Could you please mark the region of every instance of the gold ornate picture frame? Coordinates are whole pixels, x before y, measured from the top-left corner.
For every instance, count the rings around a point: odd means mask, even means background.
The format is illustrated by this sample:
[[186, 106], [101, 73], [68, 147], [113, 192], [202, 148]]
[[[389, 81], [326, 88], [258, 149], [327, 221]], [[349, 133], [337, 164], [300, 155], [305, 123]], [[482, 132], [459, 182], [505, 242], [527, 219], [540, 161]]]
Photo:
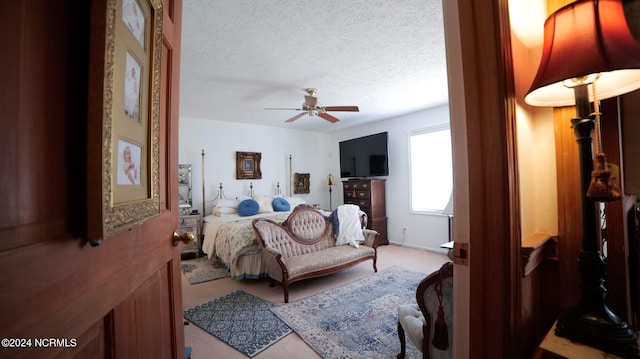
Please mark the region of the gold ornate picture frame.
[[261, 153], [257, 152], [236, 152], [236, 179], [261, 179], [262, 175], [260, 165]]
[[294, 193], [297, 194], [306, 194], [310, 193], [310, 174], [308, 173], [295, 173], [294, 178]]
[[103, 239], [160, 214], [159, 187], [160, 93], [162, 34], [162, 0], [96, 0], [92, 5], [89, 93], [88, 144], [88, 182], [87, 235], [91, 244], [96, 245]]

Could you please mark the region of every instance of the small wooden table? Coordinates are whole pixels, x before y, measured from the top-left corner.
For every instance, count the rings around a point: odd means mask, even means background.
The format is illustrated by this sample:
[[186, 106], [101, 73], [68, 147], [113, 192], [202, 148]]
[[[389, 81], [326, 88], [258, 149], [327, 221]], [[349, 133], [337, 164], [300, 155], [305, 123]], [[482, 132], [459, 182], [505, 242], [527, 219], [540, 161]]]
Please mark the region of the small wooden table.
[[576, 359], [624, 359], [621, 357], [613, 354], [607, 353], [603, 351], [586, 345], [581, 343], [575, 342], [563, 337], [558, 336], [555, 334], [556, 322], [554, 324], [543, 340], [535, 354], [533, 355], [533, 359], [553, 359], [557, 358]]
[[441, 248], [445, 248], [448, 250], [447, 255], [450, 260], [453, 260], [453, 251], [454, 241], [451, 241], [440, 245]]

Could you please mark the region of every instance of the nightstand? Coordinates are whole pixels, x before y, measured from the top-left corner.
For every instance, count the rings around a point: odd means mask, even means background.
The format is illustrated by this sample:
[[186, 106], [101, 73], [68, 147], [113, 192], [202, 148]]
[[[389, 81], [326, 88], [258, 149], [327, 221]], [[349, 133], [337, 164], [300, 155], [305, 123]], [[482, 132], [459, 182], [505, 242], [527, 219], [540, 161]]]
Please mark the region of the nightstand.
[[201, 217], [199, 213], [194, 214], [180, 215], [180, 232], [181, 234], [187, 231], [191, 232], [194, 236], [194, 241], [188, 244], [180, 243], [180, 251], [182, 259], [193, 258], [191, 257], [199, 258], [201, 250], [200, 246], [201, 238]]

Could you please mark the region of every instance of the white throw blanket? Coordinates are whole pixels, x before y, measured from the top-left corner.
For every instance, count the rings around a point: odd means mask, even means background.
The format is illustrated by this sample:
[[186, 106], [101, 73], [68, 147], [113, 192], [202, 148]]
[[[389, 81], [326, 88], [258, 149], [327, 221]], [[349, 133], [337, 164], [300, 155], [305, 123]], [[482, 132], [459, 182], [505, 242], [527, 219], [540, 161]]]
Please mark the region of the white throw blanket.
[[360, 214], [361, 212], [359, 206], [351, 204], [337, 206], [337, 217], [339, 225], [339, 232], [336, 238], [336, 245], [342, 245], [349, 244], [356, 248], [359, 248], [359, 244], [364, 243], [364, 236], [361, 225], [360, 218]]

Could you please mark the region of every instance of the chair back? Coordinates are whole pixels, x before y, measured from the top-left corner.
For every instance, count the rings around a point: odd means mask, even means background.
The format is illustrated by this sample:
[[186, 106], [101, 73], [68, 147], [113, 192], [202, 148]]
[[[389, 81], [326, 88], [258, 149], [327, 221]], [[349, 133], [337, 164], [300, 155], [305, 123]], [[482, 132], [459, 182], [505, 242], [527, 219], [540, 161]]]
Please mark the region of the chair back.
[[428, 358], [435, 359], [452, 357], [453, 337], [453, 262], [447, 262], [439, 270], [429, 275], [419, 283], [416, 293], [416, 299], [419, 307], [425, 318], [426, 324], [423, 329], [423, 345], [422, 352], [424, 358]]

